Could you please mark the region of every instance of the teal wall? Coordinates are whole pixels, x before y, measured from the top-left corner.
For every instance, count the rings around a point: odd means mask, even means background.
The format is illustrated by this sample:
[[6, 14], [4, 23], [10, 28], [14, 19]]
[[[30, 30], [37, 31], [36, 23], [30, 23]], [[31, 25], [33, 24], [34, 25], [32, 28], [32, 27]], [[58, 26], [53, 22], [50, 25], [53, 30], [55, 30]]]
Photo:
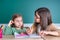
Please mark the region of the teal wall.
[[30, 23], [34, 22], [34, 11], [38, 8], [42, 7], [46, 7], [50, 9], [52, 17], [53, 22], [56, 23], [60, 23], [60, 0], [0, 0], [0, 23], [8, 23], [14, 13], [17, 13], [22, 14], [24, 23]]

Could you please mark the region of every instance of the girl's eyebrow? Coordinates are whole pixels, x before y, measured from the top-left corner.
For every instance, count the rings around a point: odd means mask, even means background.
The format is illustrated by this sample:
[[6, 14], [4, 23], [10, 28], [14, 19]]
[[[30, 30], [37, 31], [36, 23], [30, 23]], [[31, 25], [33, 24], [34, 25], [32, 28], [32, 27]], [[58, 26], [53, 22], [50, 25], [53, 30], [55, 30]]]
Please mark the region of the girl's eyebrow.
[[36, 15], [37, 18], [41, 18], [39, 17]]

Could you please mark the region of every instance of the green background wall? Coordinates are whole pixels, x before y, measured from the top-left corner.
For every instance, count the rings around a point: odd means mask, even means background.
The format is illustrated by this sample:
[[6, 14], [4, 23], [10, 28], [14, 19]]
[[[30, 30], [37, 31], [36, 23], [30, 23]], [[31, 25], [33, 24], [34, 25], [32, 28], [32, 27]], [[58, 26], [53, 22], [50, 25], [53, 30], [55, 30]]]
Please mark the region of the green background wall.
[[38, 8], [42, 7], [46, 7], [50, 9], [52, 17], [53, 22], [56, 23], [60, 23], [60, 0], [0, 0], [0, 23], [8, 23], [14, 13], [17, 13], [22, 14], [24, 23], [33, 23], [34, 21], [34, 11]]

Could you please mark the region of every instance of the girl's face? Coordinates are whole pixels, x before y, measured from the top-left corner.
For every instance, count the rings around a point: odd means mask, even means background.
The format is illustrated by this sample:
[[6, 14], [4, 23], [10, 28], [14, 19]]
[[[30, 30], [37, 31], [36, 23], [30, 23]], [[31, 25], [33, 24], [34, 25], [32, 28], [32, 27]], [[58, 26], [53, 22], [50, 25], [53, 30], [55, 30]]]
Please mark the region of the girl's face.
[[15, 18], [13, 22], [14, 24], [17, 28], [22, 28], [20, 27], [24, 24], [23, 23], [22, 17], [19, 17]]
[[36, 23], [40, 23], [40, 17], [37, 12], [35, 16], [35, 21]]

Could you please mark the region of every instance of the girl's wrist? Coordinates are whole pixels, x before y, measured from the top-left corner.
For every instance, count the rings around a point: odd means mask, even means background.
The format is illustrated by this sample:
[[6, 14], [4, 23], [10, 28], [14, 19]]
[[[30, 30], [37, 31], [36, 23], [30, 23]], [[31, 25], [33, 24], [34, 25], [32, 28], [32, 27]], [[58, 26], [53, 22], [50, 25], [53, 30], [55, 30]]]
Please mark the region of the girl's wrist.
[[51, 33], [48, 31], [43, 32], [47, 35]]

